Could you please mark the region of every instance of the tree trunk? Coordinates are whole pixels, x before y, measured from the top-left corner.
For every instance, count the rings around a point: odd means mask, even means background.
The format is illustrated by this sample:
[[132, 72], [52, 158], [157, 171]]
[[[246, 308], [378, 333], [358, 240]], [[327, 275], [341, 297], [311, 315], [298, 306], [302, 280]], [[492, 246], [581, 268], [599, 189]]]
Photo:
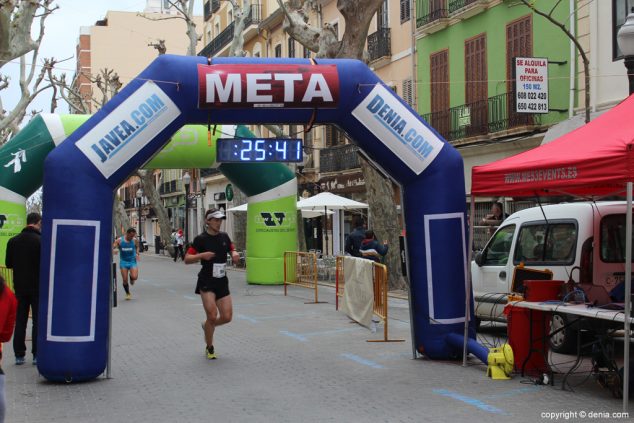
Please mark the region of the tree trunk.
[[389, 289], [407, 289], [407, 282], [401, 273], [399, 240], [400, 230], [398, 218], [395, 206], [394, 196], [394, 192], [391, 181], [383, 177], [364, 157], [360, 156], [360, 161], [368, 197], [369, 211], [370, 220], [367, 225], [374, 231], [377, 238], [380, 242], [387, 239], [389, 247], [387, 255], [385, 257], [385, 263], [388, 270], [388, 285]]
[[144, 194], [156, 214], [158, 220], [161, 240], [163, 244], [172, 256], [174, 251], [173, 245], [170, 242], [172, 229], [169, 222], [169, 218], [158, 193], [155, 186], [153, 172], [149, 170], [138, 170], [138, 174], [141, 180]]
[[117, 198], [113, 205], [113, 225], [114, 229], [115, 237], [122, 236], [131, 225], [127, 214], [124, 207], [124, 203]]

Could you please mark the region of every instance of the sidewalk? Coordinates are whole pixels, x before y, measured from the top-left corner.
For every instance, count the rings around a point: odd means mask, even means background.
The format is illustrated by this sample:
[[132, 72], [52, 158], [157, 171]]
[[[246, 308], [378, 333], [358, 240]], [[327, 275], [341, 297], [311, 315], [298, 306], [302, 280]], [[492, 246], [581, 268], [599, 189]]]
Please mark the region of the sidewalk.
[[518, 375], [507, 381], [493, 381], [486, 377], [486, 367], [476, 359], [470, 359], [466, 368], [459, 362], [412, 359], [408, 301], [390, 297], [390, 338], [406, 340], [399, 343], [366, 343], [367, 339], [382, 339], [382, 327], [376, 334], [350, 321], [343, 313], [334, 309], [334, 288], [319, 286], [319, 298], [329, 303], [311, 304], [312, 291], [297, 287], [289, 287], [289, 295], [284, 298], [282, 286], [247, 286], [245, 271], [229, 271], [234, 310], [233, 322], [217, 329], [215, 340], [218, 360], [206, 361], [200, 323], [205, 317], [199, 297], [193, 293], [198, 265], [187, 266], [147, 252], [141, 258], [140, 279], [132, 289], [133, 299], [125, 302], [120, 296], [119, 306], [113, 310], [112, 379], [102, 377], [90, 382], [67, 385], [49, 383], [37, 375], [36, 368], [30, 364], [18, 367], [13, 364], [11, 344], [5, 344], [5, 368], [8, 412], [6, 421], [13, 423], [58, 422], [303, 422], [468, 422], [504, 419], [515, 422], [534, 422], [544, 420], [541, 413], [576, 411], [619, 412], [622, 404], [591, 380], [570, 392], [555, 387], [535, 385]]

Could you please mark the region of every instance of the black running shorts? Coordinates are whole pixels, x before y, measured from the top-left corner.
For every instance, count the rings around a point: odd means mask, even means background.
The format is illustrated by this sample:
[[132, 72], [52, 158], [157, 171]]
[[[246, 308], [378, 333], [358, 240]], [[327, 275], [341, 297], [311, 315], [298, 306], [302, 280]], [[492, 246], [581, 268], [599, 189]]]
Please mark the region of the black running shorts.
[[195, 291], [196, 294], [200, 294], [200, 292], [213, 292], [216, 296], [216, 301], [231, 294], [228, 287], [228, 278], [213, 279], [211, 280], [204, 278], [204, 279], [199, 277], [197, 283]]

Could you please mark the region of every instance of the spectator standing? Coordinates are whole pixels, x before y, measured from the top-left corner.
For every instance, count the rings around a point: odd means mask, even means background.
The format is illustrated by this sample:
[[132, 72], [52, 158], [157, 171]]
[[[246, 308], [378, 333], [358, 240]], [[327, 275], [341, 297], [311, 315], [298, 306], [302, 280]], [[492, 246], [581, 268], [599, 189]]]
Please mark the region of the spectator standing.
[[377, 262], [381, 262], [382, 257], [386, 255], [388, 250], [388, 241], [384, 239], [383, 244], [379, 243], [373, 231], [371, 230], [365, 231], [365, 236], [361, 243], [360, 252], [363, 258], [369, 259]]
[[16, 365], [24, 365], [27, 347], [25, 342], [28, 319], [30, 310], [32, 318], [32, 345], [33, 364], [37, 364], [37, 348], [39, 289], [40, 265], [41, 231], [42, 218], [39, 213], [34, 212], [27, 215], [27, 225], [20, 233], [9, 240], [7, 244], [5, 261], [6, 267], [13, 269], [13, 276], [15, 295], [18, 303], [13, 344]]
[[17, 308], [17, 299], [11, 290], [7, 287], [4, 278], [0, 277], [0, 423], [4, 422], [6, 408], [5, 385], [5, 376], [1, 365], [2, 359], [2, 343], [7, 342], [10, 340], [14, 330]]
[[185, 260], [184, 243], [184, 238], [182, 229], [180, 229], [176, 232], [175, 237], [175, 251], [174, 262], [176, 262], [179, 257], [184, 261]]
[[491, 207], [491, 212], [484, 217], [481, 222], [483, 225], [490, 226], [489, 231], [489, 236], [492, 236], [496, 229], [505, 219], [509, 215], [504, 212], [502, 203], [498, 202], [494, 202]]
[[354, 228], [351, 233], [347, 237], [344, 248], [345, 253], [355, 257], [361, 257], [360, 248], [361, 244], [365, 237], [365, 224], [364, 220], [362, 216], [355, 216], [353, 220], [353, 224]]

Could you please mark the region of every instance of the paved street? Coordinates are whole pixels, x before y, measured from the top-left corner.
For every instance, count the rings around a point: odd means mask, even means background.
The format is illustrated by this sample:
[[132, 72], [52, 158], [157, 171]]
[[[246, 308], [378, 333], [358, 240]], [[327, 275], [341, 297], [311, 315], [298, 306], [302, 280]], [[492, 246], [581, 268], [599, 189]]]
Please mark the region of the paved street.
[[[215, 344], [219, 359], [209, 362], [203, 355], [204, 343], [200, 324], [204, 315], [200, 300], [193, 292], [198, 265], [187, 266], [146, 252], [142, 258], [139, 281], [133, 288], [133, 301], [120, 301], [113, 314], [112, 376], [78, 384], [56, 384], [47, 382], [30, 363], [20, 367], [14, 366], [11, 344], [6, 344], [4, 366], [7, 378], [8, 423], [61, 422], [411, 422], [469, 422], [494, 421], [532, 422], [554, 420], [541, 415], [545, 412], [620, 412], [623, 404], [584, 372], [574, 377], [575, 392], [561, 390], [561, 377], [556, 377], [556, 386], [535, 385], [530, 379], [516, 375], [510, 381], [494, 381], [486, 377], [486, 367], [473, 358], [465, 369], [461, 363], [412, 359], [408, 303], [401, 299], [390, 298], [390, 338], [407, 340], [399, 343], [366, 343], [367, 339], [381, 339], [382, 327], [376, 334], [352, 322], [342, 313], [335, 310], [334, 289], [320, 286], [320, 304], [304, 304], [312, 298], [312, 291], [293, 287], [285, 298], [282, 286], [248, 286], [243, 271], [233, 271], [229, 274], [234, 306], [234, 321], [216, 331]], [[574, 418], [567, 421], [617, 421], [610, 418]], [[504, 332], [489, 330], [487, 343]], [[562, 369], [571, 357], [560, 356]]]

